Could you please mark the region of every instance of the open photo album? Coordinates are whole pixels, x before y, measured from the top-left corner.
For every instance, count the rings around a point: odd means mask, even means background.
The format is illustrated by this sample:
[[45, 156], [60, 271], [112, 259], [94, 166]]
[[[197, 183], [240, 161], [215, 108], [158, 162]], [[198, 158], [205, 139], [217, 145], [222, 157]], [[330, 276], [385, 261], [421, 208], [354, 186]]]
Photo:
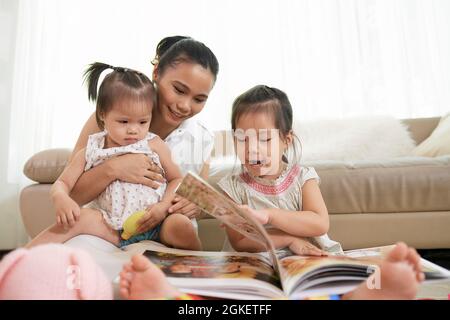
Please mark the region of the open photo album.
[[[372, 274], [371, 281], [366, 284], [375, 291], [381, 285], [379, 277], [379, 266], [383, 257], [394, 246], [388, 246], [345, 251], [343, 255], [332, 255], [325, 257], [297, 256], [288, 250], [276, 250], [263, 226], [234, 203], [195, 174], [189, 172], [175, 192], [194, 203], [206, 213], [242, 234], [263, 244], [267, 248], [266, 252], [256, 253], [192, 251], [173, 249], [151, 241], [145, 241], [127, 246], [124, 250], [135, 253], [142, 253], [165, 273], [171, 283], [184, 292], [212, 297], [235, 299], [302, 299], [307, 297], [346, 293], [352, 290]], [[427, 281], [440, 281], [450, 278], [450, 271], [422, 258], [422, 267]]]

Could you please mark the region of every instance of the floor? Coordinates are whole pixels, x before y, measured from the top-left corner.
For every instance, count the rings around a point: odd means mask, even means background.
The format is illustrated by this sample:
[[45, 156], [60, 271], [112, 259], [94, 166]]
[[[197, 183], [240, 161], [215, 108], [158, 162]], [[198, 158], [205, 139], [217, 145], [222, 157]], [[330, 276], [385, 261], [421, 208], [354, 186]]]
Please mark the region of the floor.
[[450, 280], [443, 282], [422, 284], [419, 289], [419, 291], [416, 298], [418, 299], [422, 299], [445, 300], [450, 300]]
[[0, 250], [0, 261], [3, 257], [3, 256], [10, 252], [9, 250]]
[[426, 249], [422, 250], [418, 250], [418, 252], [423, 258], [441, 266], [449, 270], [450, 270], [450, 249]]
[[[450, 281], [444, 281], [446, 282], [433, 283], [429, 283], [421, 285], [418, 294], [417, 299], [439, 299], [450, 300]], [[450, 249], [430, 249], [428, 250], [418, 250], [419, 253], [423, 258], [449, 270], [450, 270]]]

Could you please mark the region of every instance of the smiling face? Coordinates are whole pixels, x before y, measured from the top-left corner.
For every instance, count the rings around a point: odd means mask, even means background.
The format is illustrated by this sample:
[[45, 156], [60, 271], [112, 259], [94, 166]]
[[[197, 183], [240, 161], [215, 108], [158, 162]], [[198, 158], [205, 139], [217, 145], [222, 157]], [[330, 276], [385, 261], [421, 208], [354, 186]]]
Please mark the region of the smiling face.
[[131, 102], [127, 104], [118, 104], [113, 106], [106, 114], [100, 117], [104, 124], [104, 127], [108, 132], [105, 143], [105, 148], [124, 146], [134, 143], [145, 138], [149, 130], [152, 114], [152, 107], [153, 103], [149, 103], [141, 104]]
[[252, 175], [261, 177], [265, 176], [270, 177], [272, 176], [277, 177], [283, 168], [282, 163], [283, 153], [292, 141], [292, 134], [288, 133], [285, 137], [280, 137], [280, 132], [275, 126], [275, 122], [272, 116], [265, 112], [249, 112], [241, 115], [236, 122], [236, 128], [234, 134], [235, 146], [238, 157], [248, 172]]
[[154, 73], [154, 77], [158, 90], [158, 114], [155, 114], [161, 124], [173, 129], [179, 126], [185, 120], [199, 113], [203, 108], [214, 85], [214, 77], [210, 70], [204, 68], [199, 64], [187, 62], [180, 62], [175, 65], [167, 67], [160, 76], [156, 67]]

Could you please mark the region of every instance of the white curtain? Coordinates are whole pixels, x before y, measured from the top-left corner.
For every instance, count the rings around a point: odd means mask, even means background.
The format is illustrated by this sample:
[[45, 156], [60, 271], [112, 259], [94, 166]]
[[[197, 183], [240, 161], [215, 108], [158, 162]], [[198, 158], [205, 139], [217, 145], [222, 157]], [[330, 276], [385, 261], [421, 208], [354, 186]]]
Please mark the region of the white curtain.
[[450, 0], [253, 0], [239, 1], [178, 0], [156, 1], [134, 0], [20, 0], [18, 5], [17, 26], [9, 136], [3, 157], [7, 159], [7, 181], [20, 186], [29, 182], [22, 176], [22, 167], [27, 158], [36, 152], [49, 147], [73, 147], [83, 124], [95, 108], [88, 103], [86, 89], [82, 85], [82, 73], [88, 63], [99, 61], [136, 68], [151, 75], [151, 60], [157, 43], [163, 36], [178, 34], [189, 35], [207, 44], [216, 54], [220, 63], [219, 77], [205, 110], [198, 116], [213, 129], [229, 129], [231, 103], [237, 95], [254, 85], [262, 83], [281, 88], [287, 92], [294, 107], [295, 117], [304, 121], [320, 117], [344, 117], [360, 115], [389, 114], [402, 118], [440, 115], [450, 110]]

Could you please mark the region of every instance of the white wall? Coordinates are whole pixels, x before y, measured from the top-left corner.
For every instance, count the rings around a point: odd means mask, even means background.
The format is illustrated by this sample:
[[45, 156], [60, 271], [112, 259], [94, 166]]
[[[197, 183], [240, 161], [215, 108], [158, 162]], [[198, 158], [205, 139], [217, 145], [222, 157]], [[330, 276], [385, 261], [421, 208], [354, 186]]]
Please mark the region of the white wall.
[[7, 183], [7, 169], [9, 134], [10, 124], [12, 83], [13, 71], [13, 64], [18, 6], [18, 1], [14, 0], [0, 0], [0, 87], [0, 109], [1, 113], [0, 122], [0, 250], [14, 248], [20, 243], [24, 243], [27, 239], [24, 232], [20, 217], [18, 201], [19, 185]]

